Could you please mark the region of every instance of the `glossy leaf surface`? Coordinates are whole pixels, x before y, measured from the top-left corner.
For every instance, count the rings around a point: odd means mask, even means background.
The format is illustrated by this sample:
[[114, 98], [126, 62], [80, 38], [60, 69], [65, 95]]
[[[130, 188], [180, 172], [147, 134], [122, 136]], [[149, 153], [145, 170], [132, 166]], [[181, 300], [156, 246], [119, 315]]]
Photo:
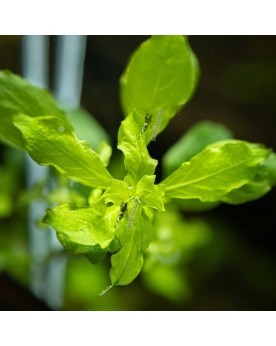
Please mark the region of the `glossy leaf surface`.
[[62, 204], [52, 209], [48, 209], [43, 221], [51, 226], [56, 230], [58, 239], [66, 249], [75, 253], [88, 255], [92, 262], [97, 262], [102, 259], [108, 250], [115, 236], [113, 227], [109, 227], [108, 220], [93, 207], [76, 206], [69, 204]]
[[237, 189], [253, 180], [259, 165], [268, 157], [270, 150], [258, 145], [236, 140], [227, 140], [211, 145], [188, 161], [183, 163], [179, 168], [166, 179], [162, 183], [166, 185], [166, 196], [171, 198], [190, 199], [196, 198], [203, 202], [214, 202], [220, 200], [233, 190]]
[[25, 141], [26, 149], [34, 160], [41, 165], [49, 165], [53, 166], [61, 173], [69, 178], [88, 186], [95, 187], [107, 187], [109, 182], [112, 178], [105, 167], [98, 154], [92, 150], [86, 142], [78, 140], [73, 129], [68, 122], [53, 116], [47, 116], [32, 118], [25, 115], [19, 115], [15, 117], [15, 126], [20, 130]]
[[158, 132], [162, 131], [170, 120], [189, 99], [195, 89], [198, 80], [199, 70], [197, 60], [190, 47], [186, 37], [175, 35], [170, 35], [166, 36], [154, 36], [143, 43], [140, 46], [133, 54], [125, 71], [121, 78], [121, 102], [125, 116], [137, 109], [140, 118], [144, 119], [146, 111], [152, 115], [152, 122], [150, 131], [147, 130], [147, 143], [151, 140], [153, 133], [153, 127], [158, 115], [159, 111], [163, 110], [163, 116], [161, 120]]

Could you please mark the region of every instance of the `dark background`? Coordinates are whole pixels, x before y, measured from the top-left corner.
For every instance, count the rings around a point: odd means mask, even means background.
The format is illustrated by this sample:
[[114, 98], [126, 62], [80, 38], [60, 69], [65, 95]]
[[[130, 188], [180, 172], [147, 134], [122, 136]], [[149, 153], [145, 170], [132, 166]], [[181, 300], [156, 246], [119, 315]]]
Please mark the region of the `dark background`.
[[[139, 278], [130, 286], [121, 288], [122, 295], [130, 296], [139, 290], [139, 296], [144, 301], [139, 304], [131, 303], [123, 309], [154, 310], [276, 310], [276, 239], [275, 232], [276, 188], [259, 200], [238, 206], [234, 206], [223, 204], [216, 209], [202, 214], [203, 218], [213, 226], [215, 237], [213, 243], [206, 249], [200, 251], [195, 259], [188, 264], [189, 278], [193, 294], [189, 301], [173, 303], [148, 291]], [[207, 119], [220, 122], [230, 128], [236, 138], [264, 144], [276, 151], [276, 87], [276, 36], [189, 36], [189, 42], [198, 58], [201, 69], [199, 84], [194, 96], [172, 121], [163, 133], [159, 135], [156, 144], [149, 147], [151, 156], [159, 160], [165, 151], [192, 125], [201, 120]], [[118, 92], [118, 81], [133, 50], [149, 36], [88, 36], [83, 85], [82, 104], [100, 123], [110, 135], [115, 148], [118, 127], [123, 118], [119, 103]], [[7, 68], [21, 75], [21, 36], [0, 36], [0, 69]], [[52, 35], [50, 48], [51, 58], [51, 75], [53, 80], [56, 38]], [[216, 252], [220, 253], [208, 268], [206, 264]]]

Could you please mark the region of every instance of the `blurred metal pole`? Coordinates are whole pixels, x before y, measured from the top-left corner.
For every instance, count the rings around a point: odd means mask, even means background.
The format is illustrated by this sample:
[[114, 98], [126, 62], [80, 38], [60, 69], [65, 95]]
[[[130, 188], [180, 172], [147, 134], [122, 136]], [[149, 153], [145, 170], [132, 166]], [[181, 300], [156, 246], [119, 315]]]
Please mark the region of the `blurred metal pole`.
[[[84, 63], [86, 44], [86, 36], [69, 36], [59, 36], [57, 40], [57, 52], [56, 59], [55, 80], [54, 93], [56, 98], [63, 107], [65, 109], [75, 109], [79, 107], [81, 95], [83, 74]], [[48, 289], [47, 302], [53, 307], [58, 308], [62, 306], [64, 289], [66, 266], [66, 256], [58, 256], [50, 259], [48, 266], [48, 276], [47, 285]], [[52, 252], [57, 251], [62, 248], [58, 240], [57, 240], [55, 232], [51, 232], [50, 248]]]
[[79, 107], [80, 103], [82, 87], [84, 62], [86, 46], [86, 36], [74, 35], [58, 36], [56, 69], [55, 74], [55, 85], [54, 89], [55, 95], [60, 104], [66, 109], [74, 109]]
[[[38, 201], [33, 201], [30, 206], [28, 219], [29, 231], [29, 237], [31, 258], [30, 275], [30, 286], [35, 295], [45, 300], [50, 307], [54, 309], [59, 309], [63, 306], [66, 265], [66, 257], [52, 254], [63, 249], [56, 237], [56, 233], [51, 229], [48, 231], [42, 230], [36, 225], [38, 220], [42, 217], [48, 205], [44, 202]], [[59, 36], [57, 43], [56, 70], [55, 71], [55, 95], [60, 104], [66, 109], [75, 109], [79, 107], [81, 94], [84, 62], [86, 43], [86, 36]], [[49, 56], [48, 51], [49, 43], [48, 36], [32, 35], [23, 37], [22, 53], [23, 65], [23, 76], [35, 85], [46, 88], [48, 85], [48, 62]], [[44, 179], [50, 180], [49, 168], [37, 165], [28, 155], [26, 160], [27, 182], [27, 186], [31, 187], [36, 183]], [[55, 184], [54, 179], [51, 179], [51, 185]]]
[[[29, 208], [28, 219], [29, 245], [31, 262], [30, 267], [30, 287], [34, 294], [40, 298], [45, 299], [46, 292], [47, 288], [45, 284], [47, 273], [47, 269], [44, 262], [48, 255], [50, 242], [50, 234], [46, 231], [41, 229], [37, 226], [37, 222], [43, 215], [48, 205], [42, 201], [32, 201]], [[48, 85], [48, 51], [49, 43], [48, 36], [34, 35], [23, 36], [22, 49], [23, 76], [33, 84], [37, 86], [46, 88]], [[38, 182], [44, 179], [49, 180], [49, 171], [48, 167], [41, 167], [28, 156], [26, 156], [26, 183], [28, 188], [30, 188]]]

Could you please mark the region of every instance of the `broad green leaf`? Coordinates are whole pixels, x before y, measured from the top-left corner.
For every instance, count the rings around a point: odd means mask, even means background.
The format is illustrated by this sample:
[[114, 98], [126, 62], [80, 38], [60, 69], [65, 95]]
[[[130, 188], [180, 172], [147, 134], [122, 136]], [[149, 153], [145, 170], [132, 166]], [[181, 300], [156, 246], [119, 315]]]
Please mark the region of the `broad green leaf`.
[[24, 141], [20, 132], [13, 124], [13, 116], [17, 114], [22, 113], [32, 117], [47, 115], [54, 115], [58, 117], [62, 120], [65, 120], [65, 114], [48, 91], [34, 86], [22, 78], [8, 71], [0, 71], [0, 140], [1, 140], [10, 145], [15, 146], [21, 149], [24, 149]]
[[147, 148], [143, 139], [139, 137], [139, 131], [137, 126], [137, 122], [134, 117], [135, 117], [136, 112], [133, 112], [122, 122], [119, 130], [118, 137], [118, 148], [122, 151], [124, 155], [124, 159], [125, 167], [128, 172], [129, 176], [129, 183], [134, 186], [144, 175], [151, 175], [154, 173], [157, 163], [157, 161], [151, 158], [148, 152]]
[[201, 151], [208, 145], [212, 144], [218, 141], [229, 139], [233, 137], [231, 132], [222, 124], [210, 121], [202, 121], [197, 123], [193, 126], [172, 146], [168, 150], [163, 157], [162, 162], [163, 173], [165, 177], [166, 177], [174, 171], [184, 162], [190, 160], [193, 156], [197, 154]]
[[[222, 124], [210, 121], [201, 121], [192, 126], [164, 155], [162, 161], [163, 175], [166, 177], [178, 168], [182, 163], [191, 159], [195, 155], [202, 151], [206, 146], [219, 141], [232, 138], [232, 133]], [[195, 212], [199, 212], [209, 210], [215, 208], [220, 202], [202, 202], [197, 199], [180, 199], [173, 202], [178, 204], [176, 205], [184, 211]]]
[[67, 116], [74, 128], [77, 136], [79, 139], [84, 140], [89, 143], [92, 149], [97, 150], [100, 144], [104, 141], [108, 142], [110, 141], [109, 136], [94, 117], [88, 112], [82, 108], [66, 111]]
[[71, 204], [62, 204], [52, 209], [47, 209], [43, 222], [51, 226], [56, 230], [58, 239], [66, 249], [77, 254], [86, 254], [92, 262], [95, 263], [102, 259], [109, 250], [111, 244], [115, 237], [115, 229], [109, 225], [108, 220], [93, 207], [79, 206], [75, 206]]
[[[121, 86], [121, 102], [125, 117], [136, 109], [140, 118], [144, 119], [146, 111], [153, 115], [153, 126], [157, 119], [158, 113], [161, 109], [164, 112], [159, 127], [158, 133], [164, 129], [169, 121], [189, 99], [194, 91], [197, 83], [199, 72], [198, 62], [189, 45], [186, 36], [169, 35], [165, 36], [154, 36], [146, 41], [134, 52], [126, 69], [120, 80]], [[150, 141], [153, 133], [153, 128], [151, 128], [150, 134], [147, 130], [147, 143]]]
[[34, 160], [41, 165], [49, 165], [53, 166], [61, 173], [71, 179], [91, 187], [101, 187], [106, 188], [109, 182], [112, 178], [106, 169], [98, 154], [94, 152], [86, 142], [78, 140], [71, 125], [67, 122], [54, 116], [45, 116], [33, 118], [22, 114], [14, 117], [15, 126], [21, 131], [24, 139], [26, 149]]
[[119, 251], [111, 257], [111, 264], [110, 277], [112, 286], [121, 285], [126, 285], [133, 281], [137, 277], [141, 270], [144, 262], [143, 255], [149, 244], [152, 237], [153, 228], [152, 227], [152, 211], [145, 207], [143, 208], [139, 205], [132, 228], [128, 230], [127, 225], [128, 221], [126, 217], [122, 219], [116, 233], [116, 236], [120, 243], [121, 247]]
[[276, 185], [276, 157], [275, 153], [271, 153], [267, 159], [259, 166], [255, 176], [251, 181], [240, 188], [232, 191], [223, 198], [223, 202], [234, 204], [239, 204], [254, 200], [259, 198], [263, 196], [270, 191], [272, 187]]
[[165, 186], [166, 196], [170, 198], [191, 199], [198, 199], [203, 202], [213, 202], [222, 200], [225, 196], [233, 190], [241, 187], [253, 180], [259, 165], [268, 157], [270, 150], [262, 147], [261, 145], [247, 143], [247, 142], [235, 140], [229, 140], [215, 143], [211, 145], [195, 156], [189, 161], [182, 164], [178, 169], [162, 182]]

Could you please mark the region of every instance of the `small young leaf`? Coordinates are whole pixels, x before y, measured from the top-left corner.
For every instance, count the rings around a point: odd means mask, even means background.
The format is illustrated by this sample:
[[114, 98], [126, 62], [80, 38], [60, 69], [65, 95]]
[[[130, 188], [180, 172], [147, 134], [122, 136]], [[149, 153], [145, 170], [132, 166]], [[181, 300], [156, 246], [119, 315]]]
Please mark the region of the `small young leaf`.
[[[156, 121], [157, 115], [161, 109], [164, 113], [159, 128], [158, 132], [161, 132], [166, 126], [168, 122], [190, 98], [196, 86], [199, 73], [199, 69], [197, 60], [189, 45], [186, 37], [174, 35], [169, 36], [154, 36], [143, 43], [134, 53], [124, 73], [121, 78], [121, 102], [125, 117], [135, 109], [139, 112], [139, 116], [143, 118], [146, 111], [153, 115]], [[151, 133], [147, 135], [147, 142], [151, 141], [153, 128]]]
[[141, 199], [142, 204], [150, 207], [155, 209], [159, 211], [165, 211], [164, 203], [165, 187], [165, 186], [161, 184], [157, 185], [154, 185], [155, 178], [154, 174], [153, 176], [149, 176], [145, 175], [137, 184], [135, 188], [135, 195], [139, 198]]
[[113, 228], [109, 226], [106, 218], [101, 214], [97, 212], [95, 208], [91, 207], [79, 206], [78, 207], [68, 204], [63, 204], [51, 209], [47, 209], [43, 222], [51, 226], [56, 230], [58, 239], [66, 249], [75, 253], [76, 254], [86, 254], [92, 262], [96, 263], [102, 259], [109, 250], [111, 244], [115, 237], [115, 232]]
[[170, 198], [191, 199], [198, 199], [203, 202], [213, 202], [221, 200], [229, 193], [233, 190], [241, 187], [253, 180], [259, 165], [268, 157], [270, 150], [262, 147], [261, 145], [247, 143], [247, 142], [235, 140], [229, 140], [216, 143], [207, 147], [207, 148], [195, 156], [188, 162], [184, 162], [178, 169], [162, 182], [165, 186], [166, 196]]
[[0, 71], [0, 140], [1, 140], [10, 145], [15, 146], [21, 149], [24, 149], [24, 141], [20, 132], [13, 124], [13, 116], [17, 114], [22, 113], [32, 117], [47, 115], [54, 115], [63, 120], [65, 120], [65, 115], [63, 111], [48, 91], [34, 86], [26, 81], [22, 78], [8, 71]]
[[133, 112], [122, 122], [119, 130], [118, 139], [118, 148], [122, 151], [124, 155], [124, 159], [125, 167], [129, 174], [129, 181], [131, 185], [135, 185], [138, 181], [144, 177], [144, 175], [151, 175], [154, 173], [157, 163], [157, 161], [151, 158], [148, 152], [147, 148], [143, 139], [139, 137], [139, 128], [135, 119], [135, 112]]
[[71, 125], [67, 122], [54, 116], [45, 116], [33, 118], [22, 114], [14, 117], [15, 126], [21, 131], [25, 141], [25, 146], [30, 155], [35, 161], [41, 165], [52, 165], [61, 173], [71, 179], [91, 187], [101, 187], [106, 188], [109, 182], [112, 178], [97, 154], [90, 147], [86, 142], [78, 140]]
[[232, 138], [232, 133], [222, 124], [210, 121], [202, 121], [197, 123], [193, 126], [172, 146], [169, 149], [164, 155], [162, 161], [163, 174], [166, 177], [174, 171], [184, 162], [190, 160], [193, 156], [197, 154], [201, 151], [208, 145], [215, 143], [215, 142]]
[[143, 265], [143, 253], [147, 248], [152, 237], [153, 228], [152, 227], [152, 211], [145, 207], [143, 208], [140, 206], [136, 212], [135, 221], [131, 229], [127, 229], [127, 219], [122, 219], [116, 235], [121, 245], [121, 249], [111, 257], [111, 262], [112, 266], [110, 271], [110, 275], [112, 286], [121, 285], [126, 285], [133, 281], [137, 277], [141, 270]]
[[105, 203], [111, 202], [118, 206], [122, 203], [120, 202], [125, 202], [130, 199], [133, 195], [134, 191], [134, 187], [129, 187], [127, 183], [125, 181], [113, 179], [110, 183], [109, 186], [102, 197], [105, 199]]

